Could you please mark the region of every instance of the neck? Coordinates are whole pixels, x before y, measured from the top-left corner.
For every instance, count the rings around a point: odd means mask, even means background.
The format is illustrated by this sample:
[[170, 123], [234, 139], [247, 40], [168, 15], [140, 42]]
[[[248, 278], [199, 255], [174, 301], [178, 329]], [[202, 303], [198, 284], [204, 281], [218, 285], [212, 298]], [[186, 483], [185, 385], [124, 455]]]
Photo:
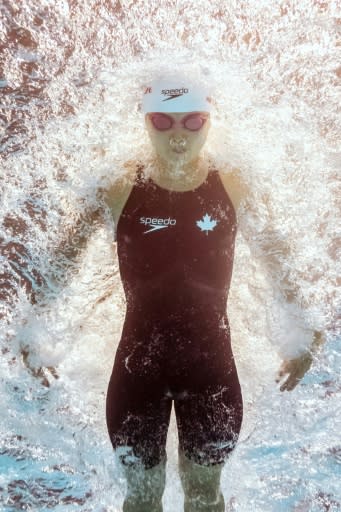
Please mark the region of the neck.
[[174, 161], [166, 161], [157, 155], [154, 162], [152, 177], [158, 183], [167, 186], [167, 185], [172, 186], [172, 185], [184, 187], [194, 185], [194, 186], [200, 183], [206, 178], [208, 170], [207, 163], [199, 156], [189, 162], [185, 163], [180, 160]]

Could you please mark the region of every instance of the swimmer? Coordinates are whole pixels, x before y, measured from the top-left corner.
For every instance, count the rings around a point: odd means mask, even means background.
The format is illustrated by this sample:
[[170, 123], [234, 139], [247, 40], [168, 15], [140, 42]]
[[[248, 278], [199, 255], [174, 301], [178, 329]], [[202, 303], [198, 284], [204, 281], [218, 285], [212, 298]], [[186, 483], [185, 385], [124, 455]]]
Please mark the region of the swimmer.
[[[186, 79], [155, 80], [146, 90], [143, 100], [146, 127], [155, 152], [155, 159], [149, 176], [145, 176], [143, 163], [136, 166], [134, 184], [114, 185], [105, 197], [115, 221], [120, 272], [127, 301], [126, 316], [107, 394], [107, 424], [111, 442], [125, 470], [128, 487], [123, 512], [162, 512], [162, 499], [165, 483], [166, 452], [165, 448], [171, 410], [174, 401], [179, 440], [179, 470], [185, 497], [184, 512], [224, 512], [225, 505], [220, 486], [220, 479], [223, 466], [237, 442], [242, 423], [243, 409], [241, 390], [231, 346], [229, 323], [226, 313], [227, 298], [231, 279], [237, 223], [236, 213], [242, 200], [246, 199], [247, 191], [237, 172], [226, 175], [213, 168], [200, 155], [210, 127], [210, 99], [205, 88]], [[311, 351], [282, 365], [279, 378], [288, 375], [280, 390], [292, 390], [312, 364]], [[286, 295], [292, 299], [295, 290], [286, 282]]]
[[[248, 192], [237, 170], [228, 174], [221, 173], [200, 155], [211, 125], [211, 102], [205, 87], [188, 79], [175, 77], [153, 81], [146, 89], [142, 100], [146, 126], [154, 151], [154, 161], [148, 169], [140, 162], [126, 162], [127, 174], [101, 194], [115, 222], [119, 267], [126, 298], [126, 315], [108, 389], [106, 410], [108, 431], [115, 454], [122, 465], [127, 481], [127, 492], [123, 507], [124, 512], [161, 512], [165, 484], [166, 464], [166, 441], [172, 407], [174, 403], [179, 438], [179, 470], [185, 498], [184, 512], [224, 512], [225, 505], [220, 483], [222, 469], [237, 442], [242, 423], [243, 407], [240, 383], [231, 347], [230, 332], [226, 310], [233, 265], [238, 209], [242, 201], [247, 201]], [[288, 376], [281, 387], [281, 391], [293, 389], [312, 364], [311, 350], [298, 357], [283, 363], [279, 377]], [[289, 301], [294, 301], [297, 290], [286, 281], [285, 294]], [[100, 207], [96, 212], [91, 212], [86, 221], [95, 225], [101, 213]], [[322, 342], [322, 336], [315, 332], [312, 351]], [[78, 248], [71, 248], [74, 254], [86, 243], [87, 235], [79, 239]]]

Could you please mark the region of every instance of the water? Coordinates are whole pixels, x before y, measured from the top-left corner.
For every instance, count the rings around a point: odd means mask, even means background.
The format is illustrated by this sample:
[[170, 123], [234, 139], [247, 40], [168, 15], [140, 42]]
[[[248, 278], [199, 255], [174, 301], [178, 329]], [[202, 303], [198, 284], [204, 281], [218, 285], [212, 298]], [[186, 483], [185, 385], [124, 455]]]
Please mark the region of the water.
[[[136, 1], [78, 1], [3, 2], [1, 7], [1, 209], [1, 259], [8, 281], [2, 294], [1, 375], [0, 462], [0, 510], [120, 511], [126, 486], [115, 462], [106, 430], [104, 408], [106, 389], [124, 318], [124, 296], [119, 277], [112, 221], [97, 227], [81, 257], [72, 264], [54, 255], [60, 239], [96, 200], [96, 187], [115, 180], [124, 173], [123, 162], [136, 157], [148, 163], [151, 151], [139, 106], [143, 87], [157, 71], [186, 68], [210, 84], [215, 99], [212, 128], [204, 150], [223, 171], [237, 166], [254, 194], [253, 208], [239, 214], [240, 226], [229, 306], [233, 344], [244, 394], [245, 416], [240, 443], [222, 473], [222, 489], [230, 509], [237, 512], [340, 511], [340, 341], [337, 324], [337, 173], [339, 160], [338, 67], [336, 36], [338, 15], [336, 1], [268, 2], [167, 1], [159, 3]], [[311, 337], [305, 327], [326, 330], [329, 339], [300, 385], [292, 393], [280, 392], [274, 382], [289, 332], [298, 333], [285, 350], [292, 352], [299, 342], [306, 345]], [[175, 419], [173, 415], [167, 444], [168, 460], [164, 512], [181, 511], [183, 497], [177, 472]], [[289, 315], [277, 284], [286, 274], [296, 284], [305, 313], [304, 320]], [[281, 264], [269, 268], [263, 265], [261, 254], [272, 250]], [[37, 304], [30, 304], [22, 287], [34, 290]], [[22, 350], [29, 352], [30, 373], [21, 356]]]

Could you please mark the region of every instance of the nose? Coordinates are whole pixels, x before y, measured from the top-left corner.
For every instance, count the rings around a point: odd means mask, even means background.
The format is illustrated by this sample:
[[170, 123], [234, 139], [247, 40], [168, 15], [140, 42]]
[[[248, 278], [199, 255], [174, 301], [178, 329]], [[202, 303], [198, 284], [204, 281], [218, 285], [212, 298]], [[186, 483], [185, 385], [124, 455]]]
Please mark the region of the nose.
[[188, 144], [188, 140], [185, 136], [181, 135], [174, 135], [170, 137], [169, 142], [171, 148], [176, 151], [181, 151], [181, 152], [186, 150]]

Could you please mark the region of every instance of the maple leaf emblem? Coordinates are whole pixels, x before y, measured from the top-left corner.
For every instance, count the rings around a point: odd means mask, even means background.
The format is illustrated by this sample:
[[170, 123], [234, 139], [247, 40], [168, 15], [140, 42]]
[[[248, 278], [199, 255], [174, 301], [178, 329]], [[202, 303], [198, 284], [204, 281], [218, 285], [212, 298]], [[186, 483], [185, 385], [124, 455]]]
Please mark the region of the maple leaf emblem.
[[202, 220], [196, 221], [197, 226], [203, 231], [206, 231], [206, 235], [208, 235], [208, 231], [211, 230], [213, 230], [216, 225], [217, 225], [217, 221], [216, 220], [212, 220], [211, 218], [212, 217], [207, 214], [204, 215]]

